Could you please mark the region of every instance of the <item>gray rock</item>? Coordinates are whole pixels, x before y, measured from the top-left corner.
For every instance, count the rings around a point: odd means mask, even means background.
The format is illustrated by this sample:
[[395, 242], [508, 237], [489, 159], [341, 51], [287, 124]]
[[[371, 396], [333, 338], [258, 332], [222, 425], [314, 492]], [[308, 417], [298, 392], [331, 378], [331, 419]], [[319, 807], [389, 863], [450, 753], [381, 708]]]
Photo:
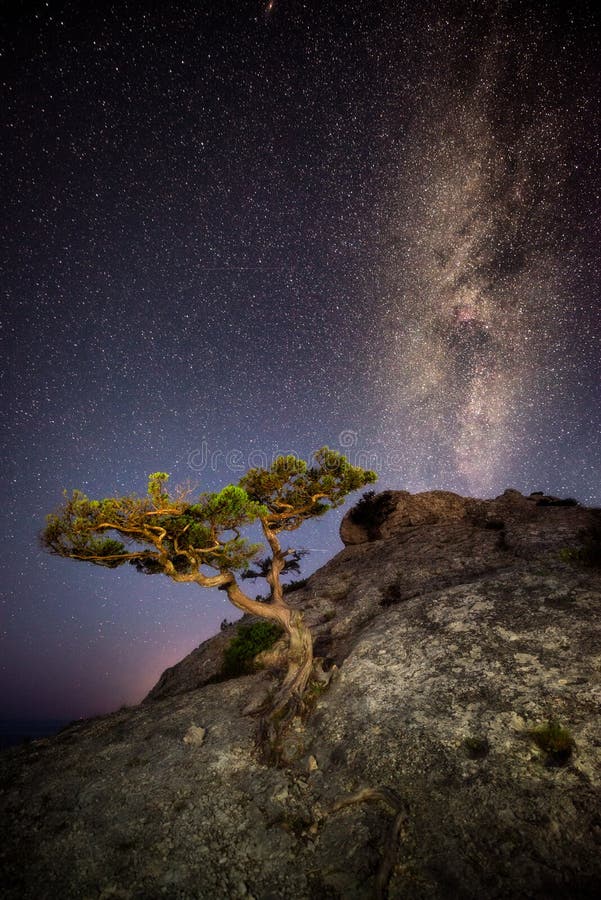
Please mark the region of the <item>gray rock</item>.
[[191, 745], [198, 746], [203, 743], [206, 735], [206, 729], [192, 724], [183, 738], [183, 742]]
[[[598, 521], [598, 513], [578, 506], [560, 506], [555, 499], [509, 491], [493, 501], [478, 501], [439, 491], [415, 496], [395, 491], [375, 538], [341, 527], [349, 544], [289, 599], [306, 610], [319, 653], [339, 666], [306, 723], [290, 733], [286, 769], [262, 765], [255, 744], [256, 719], [242, 712], [256, 707], [271, 685], [269, 672], [213, 684], [228, 635], [222, 632], [169, 671], [140, 706], [72, 726], [56, 736], [0, 755], [0, 815], [5, 830], [0, 845], [4, 896], [9, 900], [64, 898], [129, 898], [133, 900], [213, 898], [366, 898], [374, 895], [376, 875], [395, 815], [384, 802], [333, 807], [359, 789], [384, 787], [401, 800], [405, 816], [389, 886], [389, 898], [530, 898], [598, 896], [601, 879], [601, 578], [598, 570], [579, 565], [564, 551], [582, 544], [582, 531]], [[536, 738], [536, 729], [551, 721], [560, 723], [574, 742], [570, 753], [554, 754]], [[190, 745], [183, 740], [200, 721], [208, 736]]]

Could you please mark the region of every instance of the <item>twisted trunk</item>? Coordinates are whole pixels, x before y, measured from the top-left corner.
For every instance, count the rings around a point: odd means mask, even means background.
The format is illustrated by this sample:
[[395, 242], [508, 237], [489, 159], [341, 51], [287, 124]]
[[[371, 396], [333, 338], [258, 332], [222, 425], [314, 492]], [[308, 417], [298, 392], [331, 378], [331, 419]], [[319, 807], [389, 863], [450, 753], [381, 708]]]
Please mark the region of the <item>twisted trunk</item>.
[[275, 695], [262, 710], [263, 715], [259, 728], [259, 740], [266, 762], [280, 764], [285, 755], [284, 740], [287, 730], [296, 718], [302, 715], [305, 710], [304, 695], [314, 667], [313, 648], [313, 639], [310, 631], [305, 624], [301, 612], [288, 610], [288, 620], [286, 628], [289, 642], [287, 672]]
[[289, 720], [302, 711], [302, 699], [309, 679], [313, 670], [313, 639], [310, 631], [304, 622], [301, 612], [288, 610], [289, 614], [289, 622], [286, 629], [289, 641], [287, 673], [274, 699], [273, 706], [273, 713], [278, 715], [287, 710], [290, 714], [285, 720]]
[[289, 608], [283, 598], [283, 588], [280, 580], [280, 576], [285, 567], [287, 553], [282, 550], [276, 529], [272, 528], [267, 520], [262, 519], [262, 528], [272, 553], [270, 569], [267, 579], [271, 589], [272, 604], [277, 608], [285, 608], [288, 614], [285, 627], [289, 640], [288, 665], [287, 673], [275, 698], [273, 714], [278, 716], [283, 714], [286, 722], [302, 710], [302, 698], [313, 669], [313, 642], [311, 633], [304, 623], [301, 612]]
[[305, 710], [303, 699], [308, 682], [314, 670], [313, 641], [310, 630], [305, 624], [301, 612], [290, 608], [285, 601], [280, 576], [285, 567], [287, 552], [282, 550], [277, 532], [265, 518], [260, 522], [272, 554], [267, 580], [271, 590], [270, 602], [264, 603], [248, 597], [240, 588], [231, 572], [222, 571], [223, 585], [232, 604], [243, 611], [272, 621], [280, 625], [287, 634], [288, 644], [287, 671], [273, 698], [268, 701], [261, 710], [262, 718], [259, 730], [259, 738], [268, 759], [278, 761], [283, 736], [290, 723]]
[[265, 618], [277, 623], [284, 629], [288, 637], [288, 654], [286, 674], [276, 693], [261, 710], [262, 717], [259, 729], [259, 740], [262, 745], [267, 759], [277, 761], [279, 757], [281, 740], [284, 733], [293, 720], [302, 713], [304, 708], [303, 697], [314, 667], [313, 648], [313, 640], [310, 630], [304, 623], [302, 613], [289, 607], [281, 598], [279, 602], [262, 603], [252, 599], [242, 592], [232, 575], [232, 580], [225, 586], [230, 600], [235, 606], [245, 612]]
[[302, 613], [292, 609], [282, 601], [278, 602], [264, 603], [254, 600], [246, 595], [233, 580], [225, 586], [231, 603], [244, 612], [263, 617], [280, 625], [287, 634], [289, 643], [288, 654], [288, 666], [286, 674], [274, 700], [273, 707], [274, 712], [281, 713], [284, 707], [290, 702], [299, 712], [302, 704], [302, 697], [313, 668], [313, 640], [310, 630], [304, 623]]

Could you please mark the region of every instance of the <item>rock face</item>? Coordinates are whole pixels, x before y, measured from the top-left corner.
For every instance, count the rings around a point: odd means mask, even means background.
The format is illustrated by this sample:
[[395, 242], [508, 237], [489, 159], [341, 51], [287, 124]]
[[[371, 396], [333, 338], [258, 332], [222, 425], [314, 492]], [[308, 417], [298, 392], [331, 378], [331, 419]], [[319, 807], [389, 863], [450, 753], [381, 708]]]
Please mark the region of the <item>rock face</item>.
[[480, 501], [442, 492], [376, 494], [374, 508], [347, 514], [340, 530], [347, 546], [291, 597], [314, 629], [316, 652], [338, 667], [326, 691], [317, 696], [312, 715], [289, 736], [283, 768], [262, 765], [254, 744], [256, 721], [242, 711], [256, 705], [273, 681], [268, 671], [214, 684], [228, 632], [207, 642], [163, 677], [141, 706], [73, 726], [57, 736], [0, 755], [2, 821], [7, 829], [0, 846], [6, 898], [116, 898], [136, 900], [203, 898], [366, 898], [374, 896], [377, 873], [395, 813], [382, 801], [336, 806], [360, 789], [383, 788], [398, 801], [403, 817], [387, 891], [390, 898], [593, 898], [601, 887], [601, 574], [577, 553], [585, 531], [599, 526], [598, 513], [554, 498], [508, 491], [496, 500]]
[[341, 524], [341, 538], [346, 545], [357, 544], [376, 539], [387, 539], [404, 527], [447, 522], [465, 518], [473, 504], [477, 502], [446, 491], [432, 491], [413, 495], [406, 491], [386, 491], [369, 501], [363, 501], [347, 513]]
[[162, 674], [159, 680], [149, 693], [146, 700], [157, 700], [167, 697], [172, 697], [198, 688], [211, 681], [221, 667], [224, 649], [235, 635], [237, 630], [235, 625], [229, 625], [221, 629], [219, 634], [202, 644], [176, 665], [168, 668]]

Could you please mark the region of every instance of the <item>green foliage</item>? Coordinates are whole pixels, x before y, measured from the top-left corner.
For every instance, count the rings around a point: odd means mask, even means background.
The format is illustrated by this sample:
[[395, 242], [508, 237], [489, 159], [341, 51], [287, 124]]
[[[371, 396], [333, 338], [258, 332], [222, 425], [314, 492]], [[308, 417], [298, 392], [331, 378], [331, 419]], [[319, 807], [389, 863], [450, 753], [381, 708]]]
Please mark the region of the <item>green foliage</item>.
[[306, 519], [322, 515], [329, 510], [341, 505], [349, 493], [378, 479], [375, 473], [350, 464], [344, 455], [324, 446], [314, 454], [312, 466], [293, 456], [278, 457], [269, 468], [252, 468], [239, 482], [251, 498], [268, 508], [267, 520], [271, 528], [277, 531], [297, 529]]
[[165, 485], [169, 478], [168, 473], [162, 472], [156, 472], [149, 475], [148, 482], [148, 495], [158, 509], [169, 501], [169, 496], [165, 489]]
[[236, 635], [225, 649], [223, 658], [222, 673], [224, 677], [234, 677], [251, 672], [255, 656], [273, 646], [282, 633], [282, 629], [270, 621], [259, 621], [249, 625], [240, 625]]
[[[64, 496], [64, 501], [57, 511], [49, 516], [41, 536], [42, 546], [53, 554], [113, 568], [128, 561], [144, 574], [166, 574], [176, 580], [189, 579], [208, 586], [215, 586], [215, 580], [210, 585], [204, 567], [213, 568], [221, 579], [234, 572], [247, 572], [261, 549], [261, 545], [251, 543], [240, 533], [259, 519], [268, 540], [272, 541], [275, 532], [297, 528], [305, 521], [341, 504], [349, 492], [375, 480], [376, 474], [352, 465], [340, 454], [325, 447], [315, 453], [313, 466], [292, 456], [280, 456], [269, 469], [251, 469], [237, 485], [231, 484], [216, 492], [203, 493], [192, 503], [185, 492], [170, 494], [166, 487], [169, 477], [164, 471], [149, 475], [147, 493], [143, 496], [130, 495], [93, 500], [78, 490]], [[289, 553], [284, 571], [297, 569], [301, 551]], [[261, 564], [257, 573], [265, 577], [269, 562]], [[232, 581], [221, 580], [221, 587]]]
[[380, 527], [394, 508], [394, 495], [389, 491], [377, 494], [373, 491], [367, 491], [349, 513], [352, 522], [365, 528], [370, 538], [378, 539]]
[[557, 720], [549, 720], [548, 722], [530, 731], [530, 736], [536, 745], [547, 754], [547, 764], [552, 765], [563, 765], [568, 761], [572, 754], [575, 744], [574, 740], [569, 730], [560, 725]]
[[[129, 496], [91, 500], [78, 490], [65, 495], [65, 503], [48, 518], [40, 539], [44, 548], [57, 555], [83, 560], [98, 565], [114, 567], [128, 561], [146, 574], [165, 573], [166, 560], [173, 566], [176, 573], [187, 574], [203, 563], [216, 569], [244, 570], [262, 547], [258, 544], [251, 544], [237, 532], [253, 522], [267, 510], [252, 499], [239, 486], [231, 485], [218, 492], [203, 494], [193, 506], [180, 499], [170, 498], [164, 489], [168, 475], [159, 472], [149, 476], [148, 497]], [[111, 537], [111, 532], [122, 539]]]
[[313, 680], [309, 682], [303, 698], [303, 702], [305, 707], [304, 714], [306, 716], [313, 710], [320, 698], [328, 689], [330, 685], [330, 681], [321, 681]]
[[202, 494], [198, 503], [187, 508], [186, 512], [189, 517], [197, 517], [201, 520], [210, 523], [211, 527], [221, 530], [229, 530], [236, 529], [251, 523], [261, 516], [267, 514], [267, 510], [262, 504], [250, 499], [246, 491], [241, 487], [234, 485], [228, 485], [219, 492]]
[[93, 555], [99, 557], [97, 564], [111, 568], [115, 568], [123, 564], [127, 560], [113, 557], [122, 557], [126, 552], [126, 548], [124, 544], [117, 540], [108, 537], [103, 539], [89, 539], [87, 546], [87, 551]]
[[130, 503], [130, 498], [124, 498], [123, 506], [118, 515], [113, 516], [116, 501], [109, 499], [101, 501], [90, 500], [81, 492], [74, 490], [70, 496], [65, 492], [65, 504], [55, 513], [47, 516], [46, 525], [41, 538], [44, 547], [57, 555], [70, 556], [77, 558], [93, 558], [96, 564], [114, 568], [127, 560], [127, 549], [123, 541], [110, 537], [102, 525], [107, 515], [114, 517], [116, 525], [123, 525], [128, 514], [125, 509]]

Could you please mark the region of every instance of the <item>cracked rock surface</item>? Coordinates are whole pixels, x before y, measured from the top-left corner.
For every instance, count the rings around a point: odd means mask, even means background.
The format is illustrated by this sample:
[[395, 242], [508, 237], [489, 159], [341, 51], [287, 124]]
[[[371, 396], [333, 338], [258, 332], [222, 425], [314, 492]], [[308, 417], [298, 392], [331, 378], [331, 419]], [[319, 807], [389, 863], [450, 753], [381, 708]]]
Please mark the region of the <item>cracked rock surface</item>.
[[[1, 865], [6, 899], [140, 900], [212, 898], [351, 898], [374, 897], [376, 874], [394, 816], [379, 802], [332, 809], [339, 800], [364, 787], [388, 787], [402, 800], [406, 816], [387, 893], [390, 898], [597, 898], [601, 883], [601, 575], [572, 554], [599, 519], [596, 512], [538, 495], [527, 497], [510, 490], [495, 500], [481, 501], [441, 492], [416, 495], [388, 491], [384, 511], [367, 528], [347, 514], [340, 529], [347, 547], [289, 597], [312, 625], [317, 652], [337, 668], [326, 691], [317, 696], [311, 716], [288, 735], [284, 767], [264, 766], [255, 747], [256, 719], [242, 712], [259, 704], [275, 677], [267, 671], [215, 684], [224, 646], [235, 630], [220, 633], [170, 670], [141, 705], [69, 727], [57, 736], [0, 754]], [[574, 742], [566, 756], [551, 753], [533, 739], [535, 728], [559, 722]]]

